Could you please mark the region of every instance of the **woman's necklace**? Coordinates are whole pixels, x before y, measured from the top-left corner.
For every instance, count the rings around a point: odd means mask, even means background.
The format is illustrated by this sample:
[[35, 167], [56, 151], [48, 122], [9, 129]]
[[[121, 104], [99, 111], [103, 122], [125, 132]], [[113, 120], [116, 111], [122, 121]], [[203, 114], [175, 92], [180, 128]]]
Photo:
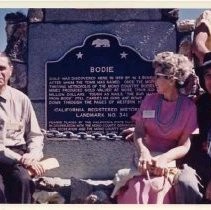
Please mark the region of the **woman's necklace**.
[[[168, 129], [174, 124], [177, 119], [178, 118], [182, 103], [182, 98], [184, 98], [179, 95], [174, 112], [171, 117], [167, 122], [162, 122], [161, 111], [163, 99], [163, 96], [161, 96], [159, 97], [155, 113], [155, 119], [157, 123], [160, 128], [162, 127], [162, 128], [166, 127], [164, 128]], [[165, 113], [168, 114], [170, 113]]]

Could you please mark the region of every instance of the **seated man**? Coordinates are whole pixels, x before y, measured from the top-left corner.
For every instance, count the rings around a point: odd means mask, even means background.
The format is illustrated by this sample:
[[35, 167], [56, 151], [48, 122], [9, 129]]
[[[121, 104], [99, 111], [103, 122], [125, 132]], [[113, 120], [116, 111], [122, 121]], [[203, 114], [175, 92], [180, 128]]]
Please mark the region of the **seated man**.
[[45, 172], [43, 166], [38, 162], [43, 156], [43, 136], [37, 121], [33, 107], [28, 97], [21, 92], [9, 86], [8, 82], [11, 76], [13, 69], [11, 61], [4, 53], [0, 53], [0, 142], [0, 203], [31, 203], [32, 199], [32, 194], [34, 191], [34, 184], [30, 175], [41, 175]]

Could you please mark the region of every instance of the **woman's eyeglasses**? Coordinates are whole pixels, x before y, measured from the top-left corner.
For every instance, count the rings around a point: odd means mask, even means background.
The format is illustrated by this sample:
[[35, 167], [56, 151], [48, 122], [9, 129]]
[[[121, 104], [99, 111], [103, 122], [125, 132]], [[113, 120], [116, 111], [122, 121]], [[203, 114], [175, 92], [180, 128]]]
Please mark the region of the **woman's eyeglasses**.
[[161, 73], [156, 73], [154, 77], [156, 79], [162, 78], [168, 80], [168, 79], [172, 78], [172, 76], [163, 74]]

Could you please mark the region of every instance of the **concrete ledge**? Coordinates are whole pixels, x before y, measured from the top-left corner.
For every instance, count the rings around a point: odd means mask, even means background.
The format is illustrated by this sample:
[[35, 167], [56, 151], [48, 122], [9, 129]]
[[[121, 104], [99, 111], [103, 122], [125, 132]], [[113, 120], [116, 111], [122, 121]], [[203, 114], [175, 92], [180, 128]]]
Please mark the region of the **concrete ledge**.
[[112, 141], [106, 140], [96, 141], [98, 140], [71, 140], [63, 138], [50, 138], [45, 140], [44, 145], [44, 153], [46, 158], [51, 157], [57, 158], [60, 164], [60, 167], [46, 172], [45, 176], [65, 178], [75, 177], [81, 179], [89, 179], [102, 180], [113, 179], [113, 178], [118, 169], [129, 167], [132, 164], [135, 150], [134, 144], [121, 140]]

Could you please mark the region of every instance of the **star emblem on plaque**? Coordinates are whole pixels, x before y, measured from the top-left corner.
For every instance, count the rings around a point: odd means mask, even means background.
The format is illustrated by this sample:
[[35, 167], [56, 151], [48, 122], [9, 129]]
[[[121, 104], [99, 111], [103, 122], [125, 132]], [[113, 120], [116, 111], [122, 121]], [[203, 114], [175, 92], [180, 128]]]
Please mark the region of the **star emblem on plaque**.
[[124, 52], [120, 53], [121, 57], [121, 59], [125, 58], [125, 60], [128, 54], [123, 51]]
[[64, 53], [62, 57], [55, 61], [48, 61], [46, 65], [46, 121], [47, 129], [53, 129], [61, 131], [84, 132], [90, 133], [99, 132], [104, 134], [109, 133], [114, 133], [118, 134], [125, 128], [132, 126], [131, 117], [139, 108], [141, 99], [148, 93], [156, 92], [152, 80], [154, 72], [150, 61], [145, 59], [133, 48], [125, 43], [120, 43], [121, 38], [112, 34], [99, 33], [91, 35], [83, 39], [80, 46], [76, 46]]
[[82, 59], [83, 55], [81, 52], [79, 52], [76, 54], [77, 58], [78, 59]]

